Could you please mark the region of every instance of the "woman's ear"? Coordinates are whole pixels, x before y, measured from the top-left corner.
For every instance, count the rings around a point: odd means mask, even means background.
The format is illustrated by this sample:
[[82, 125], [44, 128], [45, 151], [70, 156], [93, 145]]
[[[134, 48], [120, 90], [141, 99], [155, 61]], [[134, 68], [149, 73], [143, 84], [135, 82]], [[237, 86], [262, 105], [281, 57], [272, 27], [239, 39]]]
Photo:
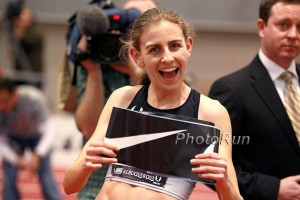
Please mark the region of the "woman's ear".
[[144, 61], [143, 63], [142, 58], [140, 52], [138, 52], [135, 48], [131, 48], [129, 52], [131, 57], [136, 64], [140, 67], [144, 67]]
[[191, 56], [192, 48], [193, 41], [192, 37], [188, 37], [186, 41], [186, 46], [189, 53]]

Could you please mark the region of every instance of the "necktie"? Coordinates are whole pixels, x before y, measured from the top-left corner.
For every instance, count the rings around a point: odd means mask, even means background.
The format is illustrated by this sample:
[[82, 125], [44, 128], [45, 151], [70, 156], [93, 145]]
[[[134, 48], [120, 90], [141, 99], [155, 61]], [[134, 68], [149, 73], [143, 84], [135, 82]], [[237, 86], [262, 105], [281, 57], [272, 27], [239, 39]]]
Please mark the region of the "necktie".
[[281, 76], [281, 78], [285, 81], [286, 85], [284, 90], [285, 106], [286, 110], [291, 121], [297, 137], [299, 143], [300, 145], [300, 96], [299, 92], [298, 92], [295, 84], [293, 84], [292, 79], [293, 74], [291, 72], [285, 71]]

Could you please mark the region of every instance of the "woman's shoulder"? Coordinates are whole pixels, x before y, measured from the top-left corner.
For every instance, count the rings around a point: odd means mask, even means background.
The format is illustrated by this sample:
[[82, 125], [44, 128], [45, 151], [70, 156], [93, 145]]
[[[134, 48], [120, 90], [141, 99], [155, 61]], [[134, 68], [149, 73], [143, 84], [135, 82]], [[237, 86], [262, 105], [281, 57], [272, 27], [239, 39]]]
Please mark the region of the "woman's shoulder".
[[131, 86], [127, 85], [129, 86], [124, 86], [115, 90], [112, 94], [110, 98], [111, 100], [116, 101], [125, 106], [130, 103], [138, 91], [141, 89], [142, 85]]
[[200, 115], [202, 119], [203, 118], [207, 120], [211, 120], [211, 121], [217, 118], [224, 116], [228, 117], [228, 113], [226, 109], [220, 102], [202, 94], [201, 97], [199, 109], [199, 117]]
[[113, 92], [113, 94], [118, 95], [134, 95], [138, 92], [136, 91], [139, 91], [142, 86], [143, 85], [137, 85], [133, 86], [127, 85], [128, 86], [124, 86], [117, 89]]

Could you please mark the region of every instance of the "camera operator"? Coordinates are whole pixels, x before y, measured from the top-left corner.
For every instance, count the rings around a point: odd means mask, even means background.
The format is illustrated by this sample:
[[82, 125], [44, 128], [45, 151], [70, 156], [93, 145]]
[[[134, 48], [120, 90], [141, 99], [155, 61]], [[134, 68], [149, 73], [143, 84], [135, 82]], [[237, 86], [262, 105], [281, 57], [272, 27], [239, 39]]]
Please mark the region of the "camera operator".
[[[75, 113], [75, 118], [78, 129], [83, 133], [83, 145], [90, 138], [95, 128], [104, 105], [107, 99], [114, 90], [126, 85], [131, 84], [139, 73], [140, 68], [136, 67], [129, 67], [133, 65], [111, 64], [102, 64], [89, 57], [80, 61], [80, 66], [77, 72], [77, 78], [76, 82], [77, 88], [77, 92], [78, 106]], [[96, 171], [90, 176], [88, 181], [84, 188], [78, 193], [78, 200], [93, 200], [95, 199], [103, 184], [107, 168], [107, 166], [101, 169]], [[77, 49], [82, 54], [89, 51], [89, 39], [87, 35], [83, 35], [80, 39], [77, 45]], [[128, 9], [139, 5], [143, 5], [142, 11], [145, 11], [145, 4], [141, 2], [140, 4], [130, 5], [124, 4], [124, 8]], [[156, 2], [151, 4], [147, 3], [148, 9], [156, 6]]]

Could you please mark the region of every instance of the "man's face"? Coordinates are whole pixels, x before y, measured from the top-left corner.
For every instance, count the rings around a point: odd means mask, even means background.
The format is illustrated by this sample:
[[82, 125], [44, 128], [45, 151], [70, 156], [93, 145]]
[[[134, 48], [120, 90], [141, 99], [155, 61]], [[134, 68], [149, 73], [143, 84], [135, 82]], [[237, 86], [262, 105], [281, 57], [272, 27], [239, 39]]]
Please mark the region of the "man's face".
[[11, 93], [10, 94], [7, 90], [3, 89], [4, 90], [0, 90], [0, 112], [9, 112], [13, 110], [16, 104], [16, 93], [15, 91]]
[[263, 20], [259, 18], [258, 23], [259, 35], [261, 38], [261, 47], [264, 53], [272, 60], [281, 66], [286, 68], [290, 65], [291, 61], [299, 55], [300, 51], [300, 4], [291, 4], [283, 3], [279, 2], [274, 5], [271, 10], [271, 14], [267, 23], [263, 22]]

